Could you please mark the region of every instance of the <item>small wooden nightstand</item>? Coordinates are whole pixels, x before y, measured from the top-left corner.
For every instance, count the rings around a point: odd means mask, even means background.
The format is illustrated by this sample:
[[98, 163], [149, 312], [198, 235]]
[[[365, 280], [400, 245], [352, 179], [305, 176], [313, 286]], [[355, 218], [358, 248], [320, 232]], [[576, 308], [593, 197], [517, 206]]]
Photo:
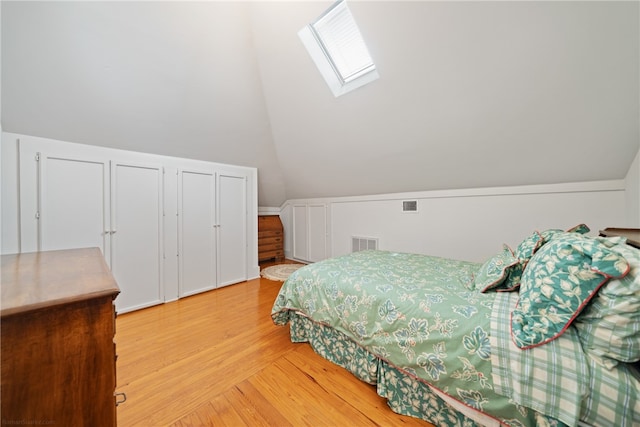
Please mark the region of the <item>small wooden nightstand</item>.
[[267, 260], [274, 259], [279, 262], [284, 260], [284, 249], [283, 242], [284, 238], [283, 233], [283, 227], [278, 215], [260, 215], [258, 218], [258, 254], [259, 262]]

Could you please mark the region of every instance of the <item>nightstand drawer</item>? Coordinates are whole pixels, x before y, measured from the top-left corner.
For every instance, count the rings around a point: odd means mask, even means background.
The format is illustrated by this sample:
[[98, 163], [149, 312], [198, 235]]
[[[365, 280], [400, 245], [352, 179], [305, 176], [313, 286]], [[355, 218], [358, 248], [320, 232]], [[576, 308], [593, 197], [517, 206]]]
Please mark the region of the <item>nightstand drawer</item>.
[[266, 251], [282, 250], [282, 244], [278, 242], [273, 242], [275, 243], [265, 244], [260, 243], [259, 246], [259, 253], [268, 252]]
[[258, 238], [259, 240], [269, 238], [278, 237], [282, 238], [283, 234], [284, 233], [280, 230], [281, 231], [259, 231], [258, 234]]
[[273, 237], [268, 237], [259, 239], [259, 243], [258, 244], [260, 248], [264, 246], [271, 245], [279, 245], [281, 246], [283, 241], [283, 237], [281, 236], [275, 236]]
[[271, 251], [260, 252], [259, 259], [259, 261], [274, 259], [279, 260], [284, 259], [284, 252], [281, 250], [269, 250]]

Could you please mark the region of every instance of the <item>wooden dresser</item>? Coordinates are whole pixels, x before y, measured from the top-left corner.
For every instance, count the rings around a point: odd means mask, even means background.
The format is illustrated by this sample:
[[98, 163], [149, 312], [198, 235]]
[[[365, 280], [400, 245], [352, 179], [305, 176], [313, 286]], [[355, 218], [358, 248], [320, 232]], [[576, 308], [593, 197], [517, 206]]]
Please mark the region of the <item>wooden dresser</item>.
[[29, 424], [71, 426], [116, 426], [116, 387], [115, 350], [115, 311], [113, 302], [120, 291], [98, 248], [8, 255], [1, 256], [2, 273], [1, 308], [1, 407], [3, 424]]
[[260, 215], [258, 218], [258, 254], [259, 262], [267, 260], [274, 259], [277, 261], [284, 261], [284, 248], [283, 243], [284, 239], [283, 232], [283, 227], [280, 219], [278, 215]]

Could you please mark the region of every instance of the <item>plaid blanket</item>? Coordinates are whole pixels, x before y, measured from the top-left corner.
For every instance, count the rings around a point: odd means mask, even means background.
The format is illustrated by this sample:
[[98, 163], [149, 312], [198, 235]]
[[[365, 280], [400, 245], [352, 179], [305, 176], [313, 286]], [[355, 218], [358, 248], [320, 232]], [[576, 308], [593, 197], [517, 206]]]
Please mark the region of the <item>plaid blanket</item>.
[[640, 375], [636, 370], [635, 374], [631, 365], [621, 363], [614, 369], [606, 369], [594, 359], [588, 357], [591, 374], [589, 388], [591, 392], [589, 397], [583, 406], [581, 420], [589, 425], [600, 426], [616, 426], [625, 427], [640, 426]]
[[510, 336], [510, 324], [506, 322], [518, 299], [518, 293], [497, 293], [492, 312], [491, 322], [492, 374], [495, 391], [510, 398], [517, 404], [534, 409], [546, 415], [557, 419], [570, 426], [577, 426], [579, 421], [589, 425], [630, 427], [640, 425], [640, 375], [629, 365], [621, 363], [616, 369], [609, 370], [583, 352], [576, 330], [572, 326], [559, 338], [543, 345], [523, 351], [514, 345]]
[[515, 346], [510, 336], [510, 323], [504, 319], [509, 319], [518, 299], [518, 293], [497, 293], [492, 312], [490, 341], [492, 350], [491, 356], [493, 381], [496, 392], [510, 398], [516, 403], [557, 419], [570, 426], [576, 426], [580, 418], [583, 400], [589, 395], [590, 378], [588, 362], [584, 354], [575, 329], [571, 327], [559, 338], [544, 345], [526, 350], [522, 350]]

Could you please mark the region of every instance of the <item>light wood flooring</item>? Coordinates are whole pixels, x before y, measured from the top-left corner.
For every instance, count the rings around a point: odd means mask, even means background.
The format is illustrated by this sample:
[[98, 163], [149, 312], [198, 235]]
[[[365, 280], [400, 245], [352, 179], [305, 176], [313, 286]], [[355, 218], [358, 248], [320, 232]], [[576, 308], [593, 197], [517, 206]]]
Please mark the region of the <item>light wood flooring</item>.
[[427, 422], [393, 413], [372, 386], [360, 381], [350, 373], [315, 354], [308, 344], [294, 344], [290, 342], [288, 327], [275, 326], [270, 319], [271, 307], [282, 283], [263, 279], [255, 279], [165, 304], [118, 316], [116, 321], [117, 377], [117, 392], [125, 392], [128, 400], [117, 408], [119, 427], [139, 426], [431, 426]]

